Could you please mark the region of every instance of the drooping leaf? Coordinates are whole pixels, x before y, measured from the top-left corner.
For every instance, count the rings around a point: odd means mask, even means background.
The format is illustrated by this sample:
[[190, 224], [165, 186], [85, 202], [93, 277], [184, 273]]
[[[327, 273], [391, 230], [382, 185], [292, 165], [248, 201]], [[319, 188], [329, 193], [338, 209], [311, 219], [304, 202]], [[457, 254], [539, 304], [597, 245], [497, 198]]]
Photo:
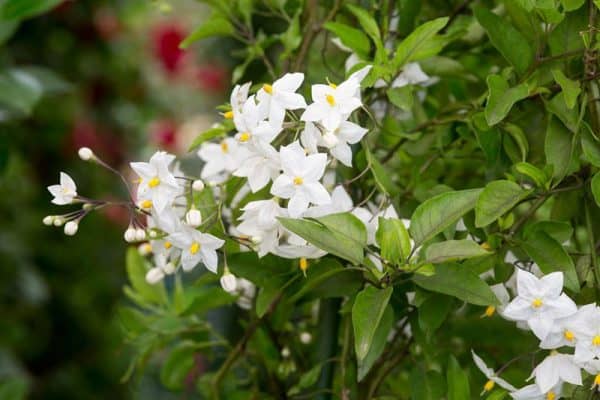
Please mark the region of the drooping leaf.
[[489, 93], [487, 103], [485, 109], [485, 115], [488, 125], [492, 126], [503, 120], [508, 114], [515, 103], [527, 97], [528, 95], [528, 89], [526, 84], [521, 84], [517, 86], [510, 88], [506, 80], [501, 75], [489, 75], [487, 78], [487, 82]]
[[142, 299], [150, 303], [159, 304], [167, 304], [167, 299], [166, 292], [163, 284], [159, 283], [154, 285], [149, 284], [146, 280], [145, 276], [148, 270], [146, 264], [146, 262], [135, 247], [131, 247], [127, 250], [126, 259], [126, 267], [128, 278], [133, 289]]
[[[399, 68], [411, 61], [416, 61], [415, 57], [421, 48], [425, 46], [448, 22], [448, 17], [442, 17], [426, 22], [418, 27], [400, 43], [394, 55], [393, 64], [395, 68]], [[427, 56], [431, 56], [435, 54], [430, 54]]]
[[233, 34], [234, 28], [230, 21], [224, 17], [219, 15], [214, 15], [209, 18], [200, 26], [189, 35], [180, 43], [179, 48], [185, 49], [195, 42], [209, 37], [218, 36], [227, 36]]
[[360, 382], [368, 373], [371, 369], [373, 365], [382, 354], [384, 351], [388, 342], [387, 340], [394, 322], [394, 315], [392, 307], [388, 304], [384, 312], [380, 322], [375, 331], [370, 349], [364, 359], [358, 361], [358, 365], [357, 380]]
[[467, 373], [462, 369], [454, 356], [450, 354], [446, 375], [448, 387], [448, 400], [458, 400], [469, 399], [471, 398], [469, 381]]
[[491, 254], [490, 252], [484, 249], [478, 244], [471, 240], [448, 240], [448, 241], [433, 243], [426, 248], [426, 258], [425, 263], [431, 263], [435, 264], [439, 263], [484, 256]]
[[359, 23], [362, 28], [371, 38], [376, 44], [381, 42], [381, 34], [377, 23], [375, 20], [365, 9], [352, 4], [347, 4], [346, 6], [350, 11], [357, 19]]
[[516, 204], [528, 196], [532, 190], [526, 190], [522, 188], [517, 184], [511, 181], [503, 180], [490, 182], [485, 187], [478, 199], [475, 208], [475, 212], [476, 218], [475, 223], [476, 227], [484, 227], [492, 223], [507, 212], [511, 210]]
[[385, 311], [393, 290], [391, 286], [384, 289], [379, 289], [368, 284], [356, 297], [352, 310], [352, 319], [355, 341], [355, 349], [358, 361], [365, 359], [371, 347], [375, 333]]
[[476, 202], [482, 189], [471, 189], [467, 190], [446, 192], [433, 197], [427, 200], [417, 207], [411, 218], [411, 225], [409, 230], [416, 246], [433, 237], [456, 222], [460, 218], [475, 207]]
[[343, 45], [351, 49], [355, 52], [362, 58], [366, 58], [370, 52], [371, 46], [368, 37], [361, 30], [342, 23], [334, 22], [327, 22], [323, 27], [338, 36]]

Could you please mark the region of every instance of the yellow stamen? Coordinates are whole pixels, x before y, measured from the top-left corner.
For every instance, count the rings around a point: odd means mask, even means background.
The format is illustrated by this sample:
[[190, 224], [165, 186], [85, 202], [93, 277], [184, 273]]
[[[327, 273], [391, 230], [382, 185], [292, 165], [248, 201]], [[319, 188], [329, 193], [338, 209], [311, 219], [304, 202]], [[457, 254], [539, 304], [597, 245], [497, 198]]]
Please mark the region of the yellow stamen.
[[575, 336], [573, 332], [569, 330], [565, 330], [564, 333], [564, 337], [567, 341], [572, 342], [575, 338]]
[[303, 178], [298, 176], [293, 179], [294, 186], [295, 185], [299, 185], [303, 184]]
[[239, 139], [237, 139], [241, 142], [248, 142], [246, 141], [250, 140], [251, 134], [247, 132], [244, 132], [239, 135]]
[[151, 208], [153, 204], [151, 200], [145, 200], [141, 203], [141, 207], [145, 209], [147, 209]]
[[337, 87], [337, 85], [333, 83], [329, 83], [329, 87], [334, 88], [332, 89], [336, 89]]
[[220, 144], [221, 149], [223, 153], [228, 153], [228, 143], [227, 145], [226, 141], [222, 141]]
[[266, 93], [271, 94], [272, 94], [273, 89], [271, 85], [269, 84], [264, 84], [263, 87], [263, 89]]
[[326, 95], [326, 100], [330, 106], [334, 106], [335, 104], [335, 99], [333, 95], [329, 94]]
[[491, 247], [489, 243], [485, 242], [484, 241], [481, 245], [480, 244], [481, 248], [487, 251], [491, 250]]
[[592, 340], [592, 344], [595, 346], [600, 346], [600, 335], [596, 335]]
[[552, 391], [551, 391], [546, 394], [546, 399], [549, 400], [555, 400], [556, 398], [556, 394]]
[[486, 317], [490, 317], [494, 315], [496, 310], [496, 307], [491, 305], [487, 307], [484, 313], [484, 314]]
[[200, 249], [200, 244], [196, 242], [193, 242], [190, 247], [189, 250], [189, 252], [193, 255], [195, 255]]
[[302, 257], [299, 261], [299, 268], [304, 272], [307, 270], [308, 266], [308, 261], [306, 258]]
[[148, 182], [148, 186], [151, 188], [153, 188], [159, 185], [160, 183], [160, 179], [158, 177], [154, 177]]
[[491, 380], [488, 380], [483, 387], [485, 392], [489, 392], [494, 388], [495, 384], [495, 382]]
[[172, 243], [168, 241], [165, 241], [163, 245], [166, 250], [167, 248], [167, 250], [171, 248], [172, 247]]
[[144, 244], [143, 245], [142, 250], [148, 253], [152, 252], [152, 247], [150, 243], [146, 243]]
[[540, 308], [543, 304], [542, 300], [538, 298], [535, 299], [531, 302], [533, 308]]
[[594, 379], [594, 385], [596, 386], [600, 386], [600, 374], [597, 374]]
[[233, 119], [234, 115], [233, 111], [228, 111], [224, 113], [223, 112], [223, 117], [226, 119]]

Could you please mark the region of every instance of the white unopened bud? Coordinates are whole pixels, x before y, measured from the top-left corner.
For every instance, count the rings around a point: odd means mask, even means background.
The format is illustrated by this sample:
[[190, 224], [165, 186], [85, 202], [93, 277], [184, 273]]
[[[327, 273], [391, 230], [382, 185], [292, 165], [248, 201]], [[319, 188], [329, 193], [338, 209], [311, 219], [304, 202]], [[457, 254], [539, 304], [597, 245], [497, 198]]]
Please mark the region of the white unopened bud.
[[53, 216], [47, 216], [43, 218], [43, 224], [47, 226], [49, 226], [53, 225], [55, 217]]
[[175, 267], [172, 262], [167, 262], [162, 268], [162, 269], [164, 273], [169, 275], [174, 273], [175, 271]]
[[192, 208], [187, 212], [185, 217], [187, 225], [191, 226], [192, 227], [197, 227], [201, 225], [202, 221], [202, 217], [200, 211], [194, 208]]
[[149, 231], [149, 234], [150, 238], [156, 238], [158, 235], [158, 233], [153, 229]]
[[136, 237], [136, 229], [130, 226], [125, 232], [124, 234], [124, 238], [126, 242], [130, 243], [135, 241]]
[[231, 293], [235, 292], [237, 288], [237, 281], [236, 277], [232, 274], [228, 272], [227, 272], [222, 275], [220, 279], [220, 283], [222, 287], [226, 292]]
[[289, 349], [288, 347], [284, 347], [281, 351], [281, 356], [284, 358], [288, 358], [290, 355], [291, 354]]
[[90, 159], [94, 158], [94, 154], [90, 148], [86, 147], [82, 147], [78, 150], [78, 154], [81, 159], [85, 161], [92, 160]]
[[195, 191], [202, 191], [205, 187], [205, 185], [203, 181], [201, 180], [194, 180], [192, 184], [192, 189]]
[[301, 343], [305, 344], [309, 344], [312, 340], [312, 336], [310, 333], [305, 331], [306, 332], [302, 332], [299, 337]]
[[145, 240], [146, 236], [146, 233], [144, 229], [140, 228], [139, 228], [135, 230], [135, 240], [140, 241], [141, 241]]
[[150, 243], [143, 243], [138, 246], [138, 251], [140, 255], [145, 256], [151, 253], [152, 251], [152, 247]]
[[64, 233], [69, 236], [72, 236], [76, 234], [78, 230], [78, 223], [75, 221], [70, 221], [66, 223], [64, 227]]
[[54, 218], [53, 222], [54, 226], [60, 227], [61, 226], [64, 224], [64, 219], [62, 217], [58, 216]]
[[324, 134], [322, 138], [324, 143], [326, 147], [331, 148], [336, 146], [339, 142], [339, 141], [338, 137], [334, 134], [330, 132], [328, 132]]
[[161, 281], [164, 277], [164, 273], [161, 268], [157, 267], [154, 267], [148, 271], [145, 277], [146, 281], [150, 284], [155, 284]]

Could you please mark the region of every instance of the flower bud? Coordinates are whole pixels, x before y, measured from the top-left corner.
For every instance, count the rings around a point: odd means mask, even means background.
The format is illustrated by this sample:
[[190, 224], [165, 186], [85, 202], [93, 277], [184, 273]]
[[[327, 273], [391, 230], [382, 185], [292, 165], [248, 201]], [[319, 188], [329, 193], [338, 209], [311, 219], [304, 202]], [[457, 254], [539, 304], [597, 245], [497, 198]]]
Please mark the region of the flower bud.
[[143, 243], [138, 246], [138, 251], [141, 256], [145, 256], [151, 253], [152, 251], [152, 247], [150, 243], [146, 242], [147, 243]]
[[191, 226], [192, 227], [197, 227], [201, 225], [202, 221], [202, 217], [200, 211], [195, 208], [191, 208], [186, 214], [185, 218], [186, 220], [187, 225]]
[[47, 226], [49, 226], [53, 225], [55, 217], [50, 215], [43, 218], [43, 224]]
[[135, 230], [135, 240], [140, 241], [141, 241], [145, 240], [146, 236], [146, 233], [144, 229], [140, 228], [139, 228]]
[[76, 234], [78, 230], [78, 223], [75, 221], [70, 221], [66, 223], [64, 227], [64, 233], [69, 236], [72, 236]]
[[164, 274], [161, 268], [157, 267], [154, 267], [148, 271], [145, 277], [146, 281], [150, 284], [155, 284], [159, 282], [164, 278]]
[[169, 275], [174, 273], [175, 271], [175, 267], [172, 262], [167, 262], [162, 268], [162, 269], [164, 273]]
[[62, 217], [58, 216], [56, 216], [53, 220], [53, 222], [54, 226], [59, 227], [63, 225], [65, 221], [64, 220]]
[[94, 158], [94, 154], [90, 148], [86, 147], [82, 147], [78, 150], [78, 154], [81, 159], [85, 161], [88, 161]]
[[288, 358], [291, 354], [291, 353], [288, 347], [284, 347], [281, 351], [281, 356], [284, 358]]
[[136, 238], [136, 229], [131, 226], [130, 225], [126, 231], [125, 230], [124, 237], [125, 241], [129, 243], [134, 242]]
[[205, 185], [203, 181], [201, 180], [194, 180], [192, 184], [192, 189], [195, 191], [201, 191], [204, 189]]
[[301, 343], [305, 344], [309, 344], [312, 340], [312, 336], [310, 333], [305, 331], [306, 332], [302, 332], [299, 337]]
[[235, 292], [237, 288], [237, 280], [235, 276], [227, 271], [221, 276], [220, 281], [220, 283], [222, 287], [226, 292], [231, 293]]

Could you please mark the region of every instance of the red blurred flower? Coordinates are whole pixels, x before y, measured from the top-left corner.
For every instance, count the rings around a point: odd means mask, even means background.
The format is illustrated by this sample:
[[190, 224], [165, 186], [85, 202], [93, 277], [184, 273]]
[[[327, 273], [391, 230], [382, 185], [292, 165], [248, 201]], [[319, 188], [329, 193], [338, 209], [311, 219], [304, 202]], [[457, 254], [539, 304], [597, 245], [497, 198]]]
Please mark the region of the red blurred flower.
[[212, 92], [221, 93], [227, 89], [228, 85], [228, 74], [225, 68], [217, 64], [205, 64], [197, 67], [196, 70], [196, 75], [200, 89]]
[[150, 127], [150, 133], [152, 142], [162, 149], [170, 151], [175, 151], [177, 143], [177, 124], [173, 121], [168, 119], [164, 119], [153, 122]]
[[154, 55], [168, 75], [174, 75], [178, 73], [180, 69], [186, 53], [181, 49], [179, 47], [180, 42], [186, 37], [186, 31], [179, 25], [176, 23], [170, 22], [159, 25], [155, 28], [153, 34], [153, 49]]

